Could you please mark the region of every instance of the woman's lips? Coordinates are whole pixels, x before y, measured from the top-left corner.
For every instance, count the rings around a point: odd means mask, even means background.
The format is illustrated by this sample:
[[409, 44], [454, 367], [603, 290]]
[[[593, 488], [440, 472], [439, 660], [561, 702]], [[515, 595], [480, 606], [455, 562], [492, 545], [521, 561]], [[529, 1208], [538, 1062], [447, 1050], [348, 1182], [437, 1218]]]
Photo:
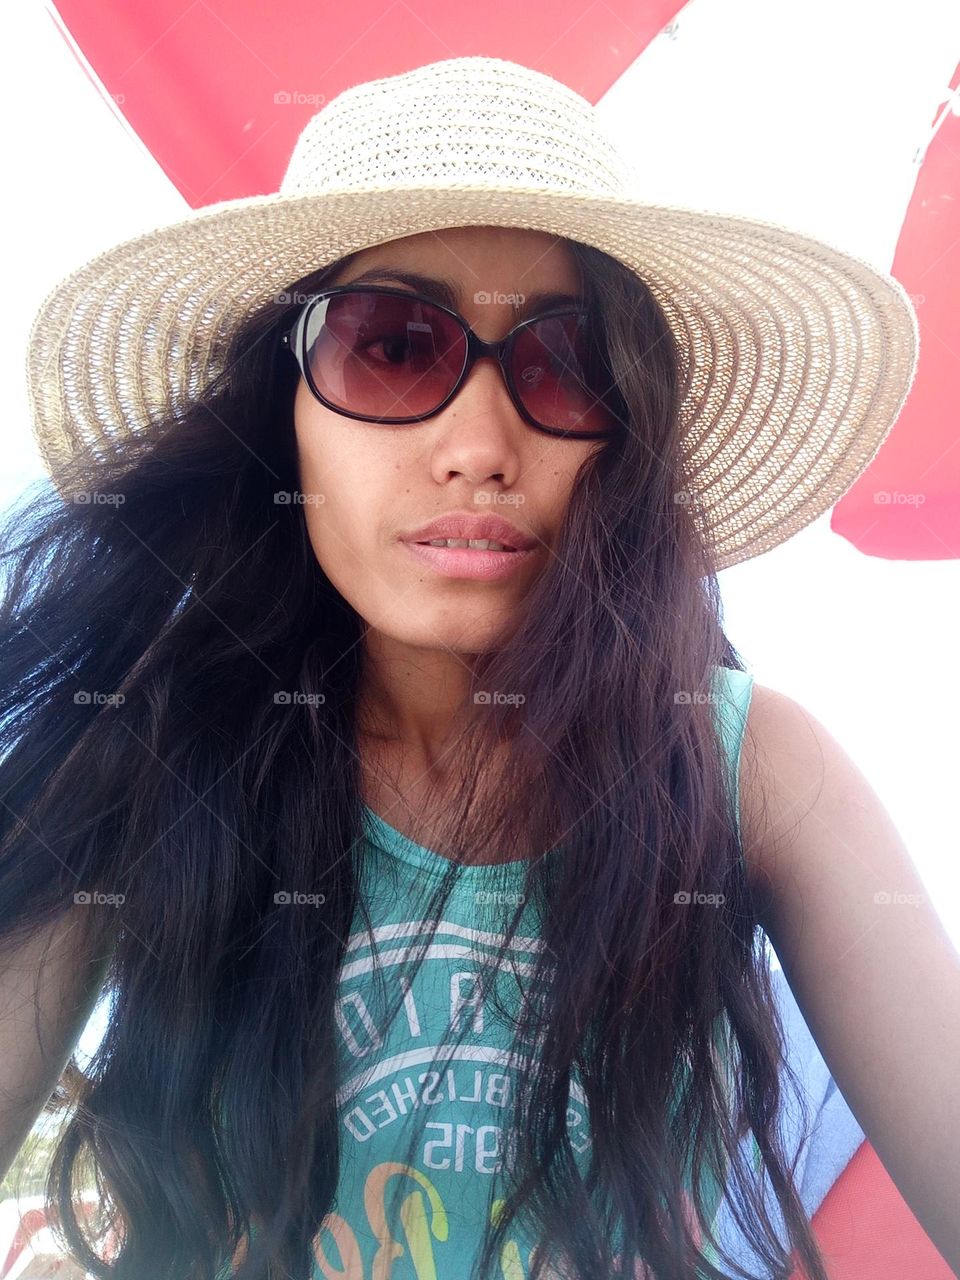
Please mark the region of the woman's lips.
[[425, 564], [442, 576], [478, 580], [501, 580], [517, 572], [537, 553], [538, 548], [509, 551], [497, 551], [466, 548], [447, 548], [403, 540], [402, 544], [419, 561]]

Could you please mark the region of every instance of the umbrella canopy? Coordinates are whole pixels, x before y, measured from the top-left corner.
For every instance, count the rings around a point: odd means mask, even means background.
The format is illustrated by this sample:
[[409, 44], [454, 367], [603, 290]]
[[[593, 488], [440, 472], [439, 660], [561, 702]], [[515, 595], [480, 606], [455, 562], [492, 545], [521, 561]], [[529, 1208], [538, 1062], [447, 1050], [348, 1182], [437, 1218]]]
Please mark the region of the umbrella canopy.
[[960, 557], [960, 309], [960, 134], [960, 68], [954, 76], [949, 100], [942, 105], [935, 126], [935, 133], [923, 155], [916, 185], [901, 231], [892, 270], [911, 295], [920, 320], [921, 346], [916, 381], [895, 427], [866, 472], [834, 508], [830, 526], [868, 554], [895, 559], [942, 559]]

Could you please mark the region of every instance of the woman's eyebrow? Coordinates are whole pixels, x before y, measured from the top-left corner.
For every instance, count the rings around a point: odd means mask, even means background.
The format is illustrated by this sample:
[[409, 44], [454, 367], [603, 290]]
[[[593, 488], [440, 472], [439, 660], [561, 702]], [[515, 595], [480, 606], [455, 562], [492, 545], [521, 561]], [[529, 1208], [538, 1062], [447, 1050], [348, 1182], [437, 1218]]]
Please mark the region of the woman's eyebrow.
[[[353, 284], [391, 281], [406, 285], [454, 310], [459, 310], [459, 300], [457, 287], [452, 281], [423, 275], [415, 272], [387, 267], [372, 267], [358, 276], [344, 283]], [[547, 304], [551, 306], [569, 303], [583, 306], [584, 299], [580, 296], [563, 291], [542, 291], [528, 295], [523, 295], [523, 303], [516, 310]]]

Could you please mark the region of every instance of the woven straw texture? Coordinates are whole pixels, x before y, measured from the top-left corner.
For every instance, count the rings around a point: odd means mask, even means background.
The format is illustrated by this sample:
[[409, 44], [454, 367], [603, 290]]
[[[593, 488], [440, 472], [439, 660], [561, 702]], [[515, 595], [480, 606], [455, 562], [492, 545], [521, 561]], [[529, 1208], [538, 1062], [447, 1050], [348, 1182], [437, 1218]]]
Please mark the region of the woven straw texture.
[[307, 123], [295, 146], [278, 193], [209, 205], [182, 221], [116, 245], [66, 277], [45, 297], [32, 324], [27, 353], [28, 388], [38, 446], [52, 477], [81, 444], [107, 455], [114, 440], [182, 407], [220, 370], [227, 341], [236, 324], [304, 276], [351, 252], [400, 237], [454, 226], [497, 225], [540, 230], [595, 246], [640, 275], [660, 303], [680, 345], [685, 472], [679, 502], [696, 493], [697, 522], [719, 570], [780, 545], [838, 501], [868, 465], [897, 419], [915, 375], [919, 344], [916, 312], [900, 283], [849, 253], [776, 224], [643, 201], [640, 178], [611, 144], [592, 105], [564, 84], [529, 68], [499, 59], [471, 57], [446, 60], [346, 89]]

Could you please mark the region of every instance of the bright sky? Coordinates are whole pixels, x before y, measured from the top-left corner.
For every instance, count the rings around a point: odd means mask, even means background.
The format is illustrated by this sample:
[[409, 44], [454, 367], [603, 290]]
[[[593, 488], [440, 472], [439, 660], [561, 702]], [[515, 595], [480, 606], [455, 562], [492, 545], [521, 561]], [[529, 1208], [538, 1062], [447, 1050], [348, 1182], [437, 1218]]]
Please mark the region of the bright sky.
[[[811, 0], [799, 10], [755, 0], [693, 0], [598, 107], [650, 182], [651, 200], [750, 214], [822, 236], [887, 270], [916, 174], [910, 163], [960, 56], [960, 7], [947, 0], [914, 0], [901, 29], [866, 0]], [[955, 944], [960, 947], [960, 843], [954, 801], [960, 770], [960, 685], [956, 679], [960, 609], [960, 565], [956, 562], [890, 562], [864, 556], [830, 531], [826, 515], [781, 547], [721, 574], [728, 631], [758, 681], [791, 695], [826, 725], [857, 762], [888, 807]], [[97, 93], [39, 3], [14, 9], [15, 36], [0, 51], [9, 166], [28, 184], [22, 201], [8, 198], [7, 306], [3, 310], [2, 372], [11, 403], [0, 480], [0, 503], [6, 505], [42, 472], [30, 428], [23, 370], [29, 324], [47, 291], [71, 270], [104, 248], [190, 211], [139, 141]]]

